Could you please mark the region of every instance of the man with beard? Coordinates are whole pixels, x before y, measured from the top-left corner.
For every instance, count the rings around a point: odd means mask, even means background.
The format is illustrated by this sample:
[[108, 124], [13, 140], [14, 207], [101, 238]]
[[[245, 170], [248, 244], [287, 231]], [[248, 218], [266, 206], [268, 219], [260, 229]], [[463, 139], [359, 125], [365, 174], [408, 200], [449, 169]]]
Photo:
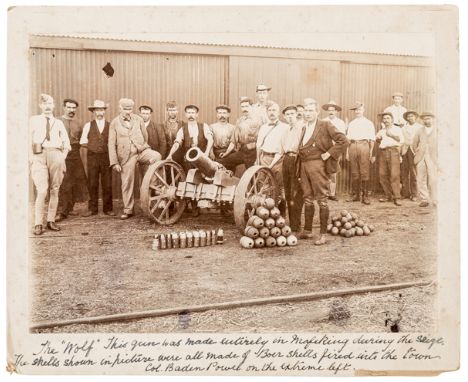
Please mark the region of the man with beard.
[[40, 94], [40, 100], [39, 107], [43, 113], [31, 117], [29, 123], [29, 132], [30, 142], [29, 159], [31, 175], [36, 190], [35, 211], [35, 220], [34, 235], [41, 235], [43, 232], [43, 214], [46, 196], [48, 191], [50, 195], [47, 216], [47, 228], [54, 231], [60, 231], [59, 227], [55, 222], [58, 203], [59, 191], [66, 168], [65, 161], [68, 153], [71, 149], [68, 134], [61, 120], [54, 118], [53, 114], [54, 106], [54, 100], [50, 95], [44, 94]]
[[216, 107], [217, 117], [217, 122], [210, 125], [213, 137], [213, 152], [215, 160], [218, 161], [223, 157], [220, 157], [221, 154], [225, 153], [231, 141], [235, 126], [229, 123], [228, 122], [230, 115], [231, 110], [229, 106], [225, 105], [219, 105]]
[[110, 167], [108, 148], [109, 131], [110, 123], [104, 119], [107, 106], [104, 101], [99, 100], [95, 100], [92, 106], [88, 106], [88, 110], [93, 113], [94, 119], [85, 124], [80, 142], [82, 146], [86, 149], [88, 177], [88, 186], [90, 197], [88, 204], [88, 211], [81, 216], [87, 217], [98, 214], [98, 206], [99, 180], [101, 183], [103, 210], [104, 214], [111, 216], [116, 216], [113, 211], [112, 188], [112, 173]]
[[298, 159], [297, 168], [300, 175], [300, 181], [304, 195], [305, 215], [305, 220], [304, 229], [300, 236], [303, 240], [313, 238], [312, 231], [312, 227], [315, 210], [314, 200], [318, 201], [320, 220], [320, 238], [313, 244], [318, 245], [322, 245], [326, 243], [326, 234], [329, 215], [328, 198], [328, 190], [329, 174], [336, 172], [337, 162], [348, 143], [345, 135], [329, 122], [318, 119], [318, 103], [312, 99], [305, 103], [304, 113], [305, 125], [299, 143]]
[[66, 160], [66, 169], [59, 193], [59, 202], [58, 213], [55, 219], [56, 223], [66, 218], [70, 215], [76, 217], [77, 213], [73, 211], [74, 205], [76, 200], [87, 196], [88, 192], [86, 175], [80, 153], [80, 140], [82, 132], [82, 126], [75, 118], [76, 110], [79, 105], [77, 101], [68, 98], [63, 101], [63, 108], [64, 114], [59, 118], [63, 123], [68, 134], [71, 147], [71, 151], [68, 154]]
[[415, 153], [413, 143], [416, 132], [423, 127], [416, 121], [419, 116], [416, 111], [411, 110], [404, 113], [403, 117], [407, 123], [403, 126], [402, 130], [404, 141], [401, 147], [401, 155], [402, 159], [401, 166], [401, 185], [402, 183], [401, 193], [403, 198], [408, 198], [412, 201], [416, 200], [418, 194], [416, 168], [414, 161], [414, 157]]
[[152, 107], [145, 105], [139, 106], [140, 115], [144, 121], [148, 136], [148, 143], [152, 150], [159, 152], [163, 158], [165, 157], [167, 152], [167, 148], [166, 135], [162, 125], [154, 123], [152, 119], [152, 115], [153, 111]]

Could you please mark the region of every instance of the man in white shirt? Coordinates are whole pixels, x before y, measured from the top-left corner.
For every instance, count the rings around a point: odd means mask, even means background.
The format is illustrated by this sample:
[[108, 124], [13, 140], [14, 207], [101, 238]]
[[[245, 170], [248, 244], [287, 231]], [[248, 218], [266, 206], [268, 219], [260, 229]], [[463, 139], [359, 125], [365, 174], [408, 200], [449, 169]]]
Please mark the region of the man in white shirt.
[[43, 212], [48, 189], [50, 194], [47, 217], [47, 228], [54, 231], [60, 230], [55, 220], [58, 205], [59, 191], [66, 169], [65, 160], [71, 148], [68, 134], [62, 121], [53, 117], [53, 111], [55, 106], [53, 98], [49, 95], [41, 93], [39, 107], [43, 113], [31, 117], [29, 122], [30, 138], [30, 153], [29, 157], [31, 176], [37, 192], [35, 203], [35, 220], [34, 235], [41, 235], [43, 232]]
[[407, 123], [403, 126], [402, 130], [404, 141], [401, 147], [401, 155], [402, 159], [401, 166], [401, 182], [402, 186], [401, 193], [403, 198], [408, 198], [414, 202], [417, 198], [418, 192], [417, 185], [416, 166], [414, 163], [414, 157], [415, 153], [413, 144], [415, 133], [423, 126], [416, 121], [419, 116], [417, 112], [410, 109], [409, 111], [405, 112], [403, 116]]
[[229, 146], [234, 132], [235, 126], [228, 122], [229, 120], [231, 110], [229, 106], [225, 105], [218, 105], [216, 108], [217, 117], [217, 121], [209, 126], [211, 130], [213, 138], [213, 154], [216, 161], [223, 158]]
[[256, 92], [257, 102], [252, 104], [251, 111], [251, 116], [254, 118], [259, 120], [261, 124], [268, 123], [269, 119], [267, 113], [267, 105], [269, 101], [269, 95], [272, 88], [260, 83], [256, 88]]
[[101, 183], [103, 206], [103, 213], [109, 216], [116, 216], [113, 211], [112, 192], [112, 170], [111, 172], [108, 150], [108, 144], [110, 123], [104, 119], [107, 106], [104, 101], [99, 100], [95, 100], [92, 106], [88, 106], [88, 110], [93, 113], [94, 119], [84, 125], [80, 143], [86, 150], [88, 179], [88, 187], [90, 198], [88, 202], [88, 211], [81, 215], [85, 217], [98, 214], [98, 204], [99, 180]]
[[[337, 105], [335, 101], [329, 101], [328, 103], [322, 106], [322, 109], [326, 111], [328, 116], [322, 120], [326, 121], [331, 122], [341, 133], [346, 134], [346, 126], [345, 122], [341, 119], [337, 117], [337, 113], [343, 109], [338, 105]], [[337, 174], [330, 174], [329, 196], [327, 197], [331, 200], [337, 201], [336, 192], [336, 184]]]
[[384, 191], [386, 198], [379, 199], [380, 202], [391, 201], [397, 206], [401, 206], [400, 197], [400, 146], [404, 140], [402, 131], [398, 126], [393, 124], [393, 115], [389, 112], [384, 112], [379, 114], [385, 127], [379, 131], [376, 136], [376, 141], [380, 142], [379, 146], [380, 150], [379, 171], [379, 177], [380, 183]]
[[364, 117], [365, 108], [363, 102], [356, 102], [354, 107], [349, 110], [354, 110], [356, 117], [349, 124], [347, 132], [347, 137], [350, 143], [346, 156], [346, 160], [350, 161], [352, 181], [352, 185], [353, 197], [348, 201], [360, 201], [364, 204], [369, 205], [370, 201], [368, 196], [369, 190], [370, 168], [370, 164], [375, 162], [375, 158], [373, 154], [375, 139], [375, 127], [372, 121]]
[[399, 92], [396, 92], [392, 94], [392, 96], [393, 104], [385, 108], [384, 112], [390, 112], [392, 115], [394, 119], [394, 124], [399, 126], [400, 128], [404, 126], [405, 123], [404, 114], [407, 110], [404, 106], [402, 106], [403, 101], [404, 97], [403, 93]]

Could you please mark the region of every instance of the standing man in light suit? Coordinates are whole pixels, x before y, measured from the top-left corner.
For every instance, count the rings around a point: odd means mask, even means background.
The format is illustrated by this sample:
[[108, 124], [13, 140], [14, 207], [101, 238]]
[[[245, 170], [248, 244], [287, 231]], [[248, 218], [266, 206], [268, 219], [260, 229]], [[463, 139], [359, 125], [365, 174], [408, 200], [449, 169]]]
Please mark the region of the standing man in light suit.
[[59, 190], [66, 170], [65, 160], [71, 148], [68, 134], [62, 121], [53, 117], [54, 103], [53, 98], [49, 95], [41, 93], [39, 107], [43, 113], [31, 117], [29, 123], [30, 151], [29, 156], [29, 160], [31, 167], [31, 175], [37, 192], [35, 204], [35, 220], [34, 235], [41, 235], [43, 232], [43, 212], [48, 189], [50, 194], [47, 217], [47, 228], [54, 231], [59, 231], [60, 229], [55, 222], [58, 203]]
[[108, 146], [110, 165], [112, 169], [121, 174], [122, 188], [122, 196], [124, 207], [123, 214], [119, 217], [123, 220], [133, 216], [134, 200], [134, 193], [135, 167], [137, 162], [145, 164], [151, 164], [161, 159], [161, 155], [157, 152], [151, 149], [147, 142], [148, 136], [143, 119], [139, 116], [133, 113], [134, 101], [130, 99], [122, 98], [119, 102], [120, 115], [111, 122], [109, 129], [109, 137]]

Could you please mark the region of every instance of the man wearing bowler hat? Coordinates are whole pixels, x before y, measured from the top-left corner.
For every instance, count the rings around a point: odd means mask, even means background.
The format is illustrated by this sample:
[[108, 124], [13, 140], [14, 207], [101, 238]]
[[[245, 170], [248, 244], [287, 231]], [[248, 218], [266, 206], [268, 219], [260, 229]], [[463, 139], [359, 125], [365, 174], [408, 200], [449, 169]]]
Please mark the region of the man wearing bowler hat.
[[47, 228], [54, 231], [61, 230], [55, 222], [58, 203], [59, 191], [66, 169], [65, 160], [69, 151], [71, 150], [68, 134], [61, 120], [54, 118], [53, 114], [54, 106], [54, 100], [50, 95], [44, 94], [40, 94], [39, 99], [39, 107], [43, 113], [31, 117], [29, 123], [29, 134], [30, 140], [29, 159], [31, 175], [36, 190], [35, 211], [35, 220], [34, 235], [41, 235], [43, 232], [43, 213], [47, 192], [49, 191], [49, 202], [47, 216]]
[[80, 141], [81, 146], [86, 149], [88, 177], [88, 186], [90, 197], [88, 204], [88, 211], [81, 216], [87, 217], [98, 214], [98, 204], [99, 184], [101, 184], [102, 196], [102, 208], [105, 215], [112, 216], [116, 216], [113, 211], [112, 190], [112, 173], [110, 167], [108, 147], [109, 133], [110, 124], [105, 118], [107, 106], [103, 100], [95, 100], [93, 105], [89, 106], [88, 110], [93, 113], [93, 119], [84, 125], [82, 135]]
[[390, 112], [392, 115], [394, 120], [393, 121], [394, 124], [400, 126], [398, 127], [403, 127], [406, 122], [403, 115], [408, 110], [403, 106], [402, 105], [404, 97], [403, 93], [399, 92], [394, 92], [392, 95], [393, 104], [385, 108], [384, 112]]
[[[344, 134], [346, 134], [346, 126], [345, 122], [341, 119], [337, 117], [337, 113], [343, 109], [338, 105], [337, 105], [335, 101], [329, 101], [328, 103], [323, 105], [322, 109], [326, 111], [328, 115], [322, 120], [326, 121], [331, 122], [338, 130]], [[330, 192], [329, 195], [329, 199], [332, 200], [337, 201], [336, 192], [336, 184], [337, 174], [330, 174], [330, 183], [329, 188]]]
[[235, 126], [228, 122], [229, 120], [231, 110], [229, 106], [225, 105], [219, 105], [216, 107], [217, 117], [217, 122], [210, 125], [213, 137], [213, 152], [215, 160], [218, 161], [223, 158], [220, 155], [225, 153], [231, 141]]
[[68, 134], [71, 146], [71, 150], [68, 154], [66, 160], [66, 171], [60, 188], [58, 213], [55, 220], [57, 222], [67, 218], [70, 215], [76, 217], [77, 213], [73, 211], [75, 201], [81, 198], [86, 198], [88, 194], [87, 181], [86, 175], [80, 153], [80, 140], [83, 128], [81, 124], [75, 119], [76, 111], [79, 105], [77, 101], [68, 97], [63, 102], [63, 115], [59, 118], [63, 123]]
[[423, 127], [416, 131], [414, 138], [413, 144], [415, 152], [414, 161], [417, 171], [417, 182], [421, 201], [419, 207], [427, 207], [431, 202], [435, 205], [437, 201], [437, 132], [434, 123], [435, 114], [428, 112], [424, 112], [419, 116], [423, 122]]
[[167, 151], [167, 147], [166, 136], [162, 125], [156, 123], [152, 120], [152, 116], [153, 110], [151, 106], [145, 105], [141, 105], [139, 108], [140, 115], [144, 121], [148, 136], [148, 143], [152, 150], [159, 152], [163, 158], [166, 156]]
[[402, 115], [406, 122], [402, 129], [404, 140], [401, 146], [401, 152], [400, 152], [402, 159], [401, 166], [401, 185], [402, 183], [401, 193], [403, 198], [408, 198], [412, 201], [416, 200], [418, 195], [417, 186], [416, 166], [414, 162], [414, 157], [415, 153], [413, 143], [416, 132], [423, 127], [416, 121], [419, 116], [417, 112], [413, 110], [409, 110]]
[[379, 162], [379, 177], [380, 183], [384, 191], [386, 197], [379, 199], [380, 202], [391, 201], [397, 206], [401, 206], [400, 197], [400, 147], [404, 140], [402, 131], [398, 126], [393, 123], [393, 115], [389, 112], [384, 112], [378, 115], [382, 118], [382, 122], [384, 126], [376, 135], [376, 141], [379, 142], [380, 155]]
[[161, 159], [161, 155], [157, 152], [151, 149], [147, 142], [147, 131], [143, 119], [139, 116], [133, 113], [134, 103], [132, 99], [123, 98], [119, 100], [119, 116], [113, 119], [109, 127], [109, 139], [108, 144], [110, 165], [116, 172], [120, 173], [122, 185], [122, 196], [124, 208], [123, 213], [120, 217], [123, 220], [130, 218], [134, 213], [134, 192], [135, 168], [137, 162], [144, 165], [153, 163]]
[[256, 85], [256, 94], [257, 102], [252, 105], [252, 110], [251, 114], [253, 118], [257, 118], [263, 124], [268, 123], [267, 105], [271, 88], [263, 84]]

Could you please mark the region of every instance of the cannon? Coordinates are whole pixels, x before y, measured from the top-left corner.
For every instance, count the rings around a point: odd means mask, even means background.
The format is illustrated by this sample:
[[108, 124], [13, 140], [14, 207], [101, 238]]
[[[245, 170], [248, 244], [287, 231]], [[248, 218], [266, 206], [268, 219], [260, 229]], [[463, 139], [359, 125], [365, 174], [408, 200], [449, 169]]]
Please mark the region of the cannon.
[[235, 223], [242, 230], [253, 208], [260, 206], [266, 198], [277, 199], [277, 186], [272, 171], [266, 166], [252, 166], [245, 171], [240, 178], [236, 177], [221, 164], [210, 159], [197, 146], [186, 151], [185, 160], [191, 167], [186, 174], [182, 166], [171, 160], [162, 160], [150, 165], [143, 179], [140, 190], [140, 198], [142, 209], [147, 216], [159, 224], [167, 225], [176, 223], [181, 217], [188, 201], [194, 203], [201, 208], [214, 208], [219, 209], [232, 206]]

